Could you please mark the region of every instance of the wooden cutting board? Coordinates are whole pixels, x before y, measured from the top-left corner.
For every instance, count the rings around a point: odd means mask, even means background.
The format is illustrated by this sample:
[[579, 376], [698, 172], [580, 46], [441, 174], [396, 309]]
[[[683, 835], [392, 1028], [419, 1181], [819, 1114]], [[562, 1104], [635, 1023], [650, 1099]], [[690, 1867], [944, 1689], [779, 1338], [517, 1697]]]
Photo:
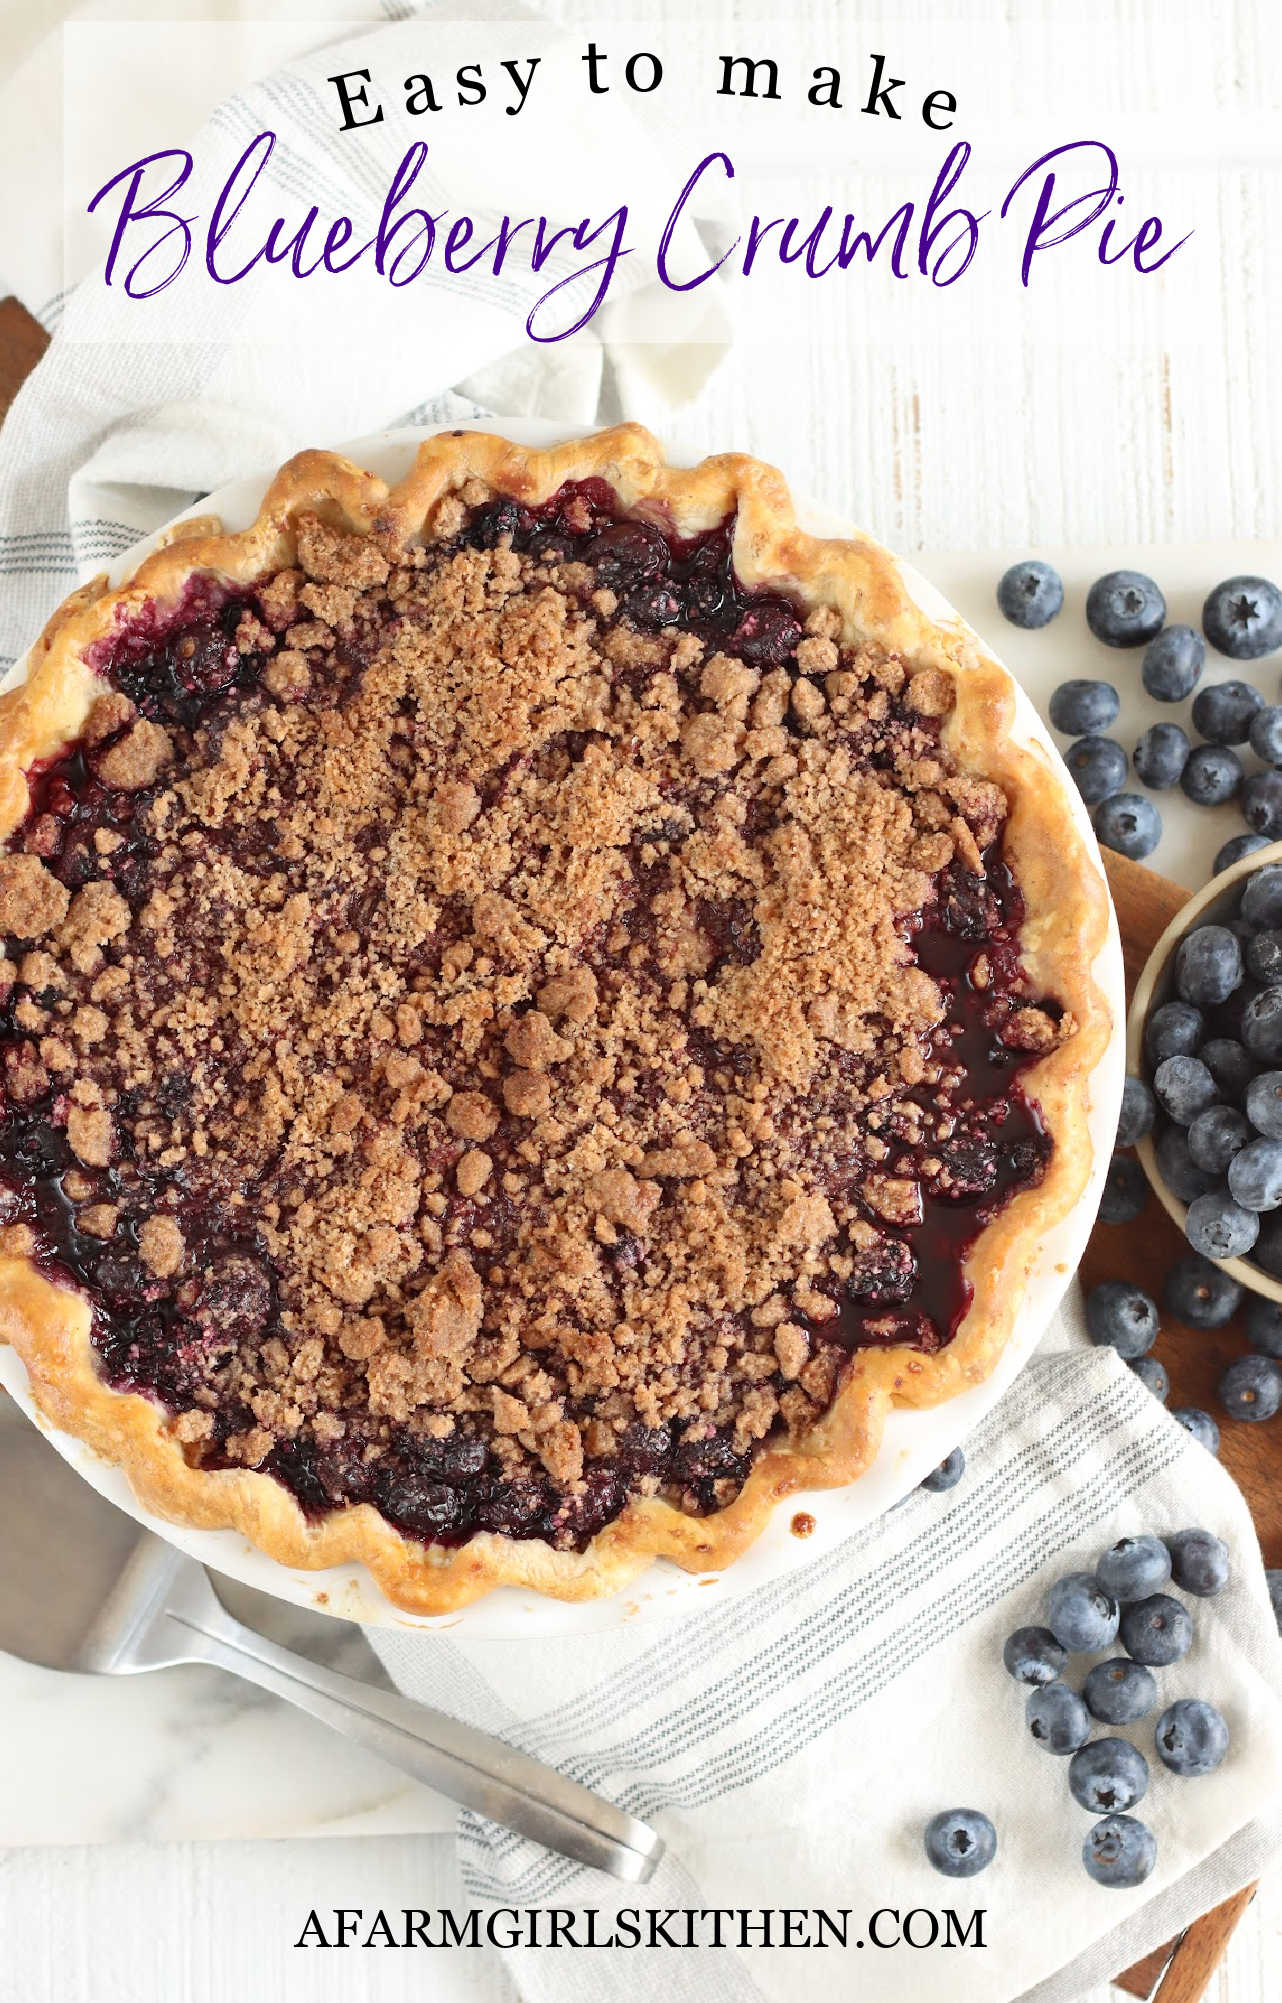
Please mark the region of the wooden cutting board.
[[[1197, 1921], [1186, 1933], [1116, 1979], [1132, 1995], [1165, 2003], [1198, 2003], [1251, 1896], [1250, 1887]], [[1154, 1197], [1139, 1220], [1122, 1228], [1097, 1225], [1080, 1270], [1087, 1286], [1106, 1278], [1127, 1278], [1158, 1294], [1162, 1272], [1187, 1248], [1180, 1234]], [[1267, 1564], [1282, 1567], [1282, 1427], [1224, 1426], [1222, 1458], [1243, 1489], [1254, 1514]], [[1128, 997], [1153, 945], [1188, 895], [1180, 886], [1122, 857], [1108, 857], [1107, 866], [1125, 950]], [[1235, 1324], [1213, 1335], [1189, 1330], [1165, 1317], [1155, 1353], [1170, 1372], [1172, 1405], [1199, 1405], [1216, 1410], [1215, 1385], [1226, 1361], [1244, 1345]], [[0, 419], [47, 344], [47, 335], [14, 299], [0, 301]]]

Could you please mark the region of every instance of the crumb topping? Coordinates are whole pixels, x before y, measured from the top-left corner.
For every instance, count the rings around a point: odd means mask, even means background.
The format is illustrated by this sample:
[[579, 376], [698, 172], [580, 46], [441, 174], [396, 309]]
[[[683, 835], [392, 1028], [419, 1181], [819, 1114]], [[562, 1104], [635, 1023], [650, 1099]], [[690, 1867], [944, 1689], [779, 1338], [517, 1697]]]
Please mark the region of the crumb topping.
[[[370, 1499], [416, 1536], [494, 1529], [579, 1543], [634, 1496], [658, 1493], [690, 1510], [720, 1507], [740, 1486], [759, 1444], [805, 1430], [831, 1402], [852, 1347], [883, 1340], [937, 1348], [956, 1322], [965, 1245], [1009, 1194], [1038, 1178], [1049, 1148], [1014, 1081], [1020, 1066], [1072, 1032], [1055, 1004], [1025, 992], [1016, 889], [998, 858], [1005, 800], [989, 781], [955, 770], [941, 742], [951, 678], [872, 648], [840, 646], [825, 608], [803, 624], [782, 599], [736, 596], [720, 531], [690, 555], [653, 528], [613, 519], [598, 495], [539, 517], [484, 500], [442, 501], [434, 539], [410, 548], [303, 519], [295, 565], [248, 595], [120, 646], [78, 746], [33, 791], [32, 813], [0, 869], [0, 928], [9, 939], [4, 1223], [29, 1225], [98, 1304], [95, 1337], [109, 1377], [152, 1391], [196, 1464], [267, 1467], [311, 1509]], [[19, 1140], [39, 1132], [38, 1181], [60, 1177], [63, 1225], [14, 1170]], [[920, 1267], [919, 1232], [940, 1223], [957, 1300]]]

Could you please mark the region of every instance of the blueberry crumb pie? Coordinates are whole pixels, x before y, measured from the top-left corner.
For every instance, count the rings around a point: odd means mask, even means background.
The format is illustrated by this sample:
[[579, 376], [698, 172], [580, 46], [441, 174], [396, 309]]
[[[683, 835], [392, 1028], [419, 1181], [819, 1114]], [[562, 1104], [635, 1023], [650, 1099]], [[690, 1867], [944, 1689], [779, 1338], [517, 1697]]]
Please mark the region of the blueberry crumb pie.
[[1079, 1197], [1089, 1170], [1088, 1081], [1110, 1031], [1091, 967], [1106, 935], [1104, 884], [1047, 758], [1012, 735], [1013, 685], [964, 628], [929, 621], [877, 544], [803, 535], [779, 475], [739, 455], [671, 469], [648, 433], [632, 425], [542, 452], [469, 431], [432, 437], [395, 490], [331, 453], [305, 452], [282, 469], [245, 533], [186, 523], [118, 589], [100, 579], [63, 605], [32, 652], [26, 684], [0, 701], [0, 1335], [20, 1352], [43, 1414], [123, 1468], [148, 1508], [192, 1527], [232, 1527], [292, 1567], [363, 1561], [396, 1606], [441, 1613], [506, 1582], [573, 1599], [610, 1591], [660, 1555], [699, 1571], [733, 1560], [787, 1494], [852, 1482], [873, 1459], [890, 1406], [937, 1404], [986, 1376], [1004, 1347], [1039, 1240]]

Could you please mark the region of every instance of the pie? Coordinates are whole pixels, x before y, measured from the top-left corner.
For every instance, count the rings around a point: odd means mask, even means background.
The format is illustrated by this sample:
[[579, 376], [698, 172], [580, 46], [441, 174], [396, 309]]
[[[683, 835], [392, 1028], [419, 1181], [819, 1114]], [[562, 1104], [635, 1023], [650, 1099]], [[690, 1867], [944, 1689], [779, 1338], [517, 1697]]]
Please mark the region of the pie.
[[232, 1527], [290, 1567], [362, 1560], [398, 1608], [440, 1613], [507, 1582], [572, 1600], [610, 1591], [660, 1555], [693, 1570], [723, 1567], [753, 1540], [783, 1496], [852, 1482], [874, 1457], [891, 1406], [937, 1404], [986, 1376], [1008, 1340], [1032, 1255], [1087, 1181], [1089, 1080], [1110, 1032], [1091, 968], [1105, 937], [1106, 893], [1049, 757], [1012, 734], [1013, 685], [966, 629], [927, 620], [877, 544], [801, 534], [780, 475], [746, 456], [671, 469], [649, 433], [630, 425], [542, 453], [469, 431], [430, 438], [397, 489], [323, 451], [285, 465], [247, 532], [187, 523], [117, 590], [101, 578], [64, 604], [33, 651], [27, 683], [0, 703], [0, 1087], [0, 1332], [20, 1353], [42, 1414], [124, 1469], [146, 1507], [186, 1526]]

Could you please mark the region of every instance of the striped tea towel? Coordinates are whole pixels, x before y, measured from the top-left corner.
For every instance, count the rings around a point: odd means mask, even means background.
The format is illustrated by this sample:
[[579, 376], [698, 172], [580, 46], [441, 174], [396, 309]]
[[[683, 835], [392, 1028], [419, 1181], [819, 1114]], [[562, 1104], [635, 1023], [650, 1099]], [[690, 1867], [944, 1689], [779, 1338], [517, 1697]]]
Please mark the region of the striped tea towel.
[[[600, 1937], [620, 1907], [848, 1910], [848, 1948], [537, 1949], [505, 1951], [502, 1964], [531, 2003], [610, 2003], [653, 1992], [674, 2003], [805, 1997], [869, 2003], [947, 1994], [953, 2003], [1065, 1999], [1112, 1975], [1255, 1876], [1279, 1842], [1278, 1793], [1282, 1761], [1282, 1659], [1251, 1519], [1237, 1486], [1111, 1353], [1044, 1347], [967, 1444], [967, 1475], [944, 1496], [920, 1491], [834, 1552], [780, 1581], [686, 1618], [562, 1640], [503, 1642], [370, 1629], [367, 1635], [400, 1688], [500, 1733], [658, 1826], [669, 1852], [650, 1886], [628, 1889], [465, 1812], [456, 1826], [460, 1864], [472, 1895], [505, 1907], [598, 1908]], [[1160, 1862], [1144, 1888], [1106, 1891], [1084, 1876], [1079, 1849], [1092, 1819], [1069, 1797], [1065, 1762], [1043, 1753], [1025, 1732], [1022, 1691], [1002, 1671], [1001, 1644], [1013, 1627], [1041, 1620], [1044, 1588], [1059, 1572], [1088, 1566], [1121, 1534], [1196, 1525], [1216, 1531], [1233, 1551], [1233, 1583], [1217, 1600], [1195, 1604], [1196, 1643], [1185, 1661], [1159, 1673], [1160, 1702], [1202, 1694], [1229, 1720], [1233, 1748], [1216, 1776], [1178, 1781], [1155, 1758], [1152, 1718], [1130, 1729], [1153, 1771], [1140, 1813], [1157, 1833]], [[933, 1812], [953, 1805], [983, 1808], [998, 1827], [998, 1859], [982, 1877], [962, 1883], [937, 1876], [923, 1860], [922, 1828]], [[984, 1949], [931, 1946], [855, 1947], [877, 1909], [954, 1909], [964, 1918], [984, 1907]]]

